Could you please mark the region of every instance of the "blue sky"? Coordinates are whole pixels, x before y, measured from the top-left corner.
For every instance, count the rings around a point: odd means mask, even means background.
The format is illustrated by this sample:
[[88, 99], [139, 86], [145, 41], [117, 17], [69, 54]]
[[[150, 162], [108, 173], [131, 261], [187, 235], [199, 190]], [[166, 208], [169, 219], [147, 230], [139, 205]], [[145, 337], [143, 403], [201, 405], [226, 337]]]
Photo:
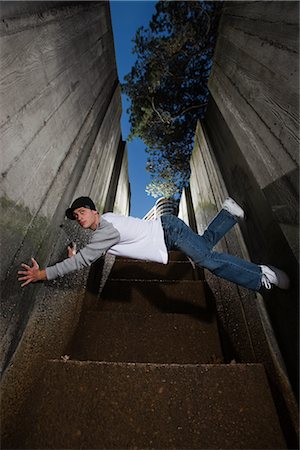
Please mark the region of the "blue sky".
[[[155, 9], [156, 2], [152, 1], [116, 1], [112, 0], [110, 3], [115, 48], [119, 79], [122, 84], [124, 76], [130, 72], [131, 68], [135, 61], [135, 57], [131, 52], [133, 45], [132, 40], [138, 27], [143, 25], [147, 28]], [[140, 139], [135, 139], [128, 143], [129, 176], [131, 187], [131, 215], [137, 217], [142, 217], [151, 209], [155, 202], [154, 198], [147, 195], [145, 191], [145, 187], [150, 181], [150, 176], [145, 169], [147, 157], [145, 150], [145, 145]], [[126, 140], [130, 130], [130, 126], [126, 111], [129, 105], [128, 99], [122, 94], [123, 113], [121, 122], [123, 139]]]

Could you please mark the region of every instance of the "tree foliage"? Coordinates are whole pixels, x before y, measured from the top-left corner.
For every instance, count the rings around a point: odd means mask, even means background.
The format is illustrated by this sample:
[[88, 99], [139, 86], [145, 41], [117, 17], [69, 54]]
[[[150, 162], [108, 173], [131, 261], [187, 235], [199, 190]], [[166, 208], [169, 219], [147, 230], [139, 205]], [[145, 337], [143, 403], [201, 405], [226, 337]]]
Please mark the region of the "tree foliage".
[[189, 163], [197, 119], [202, 118], [205, 112], [208, 94], [207, 86], [215, 40], [217, 21], [220, 2], [187, 1], [159, 1], [156, 5], [156, 11], [147, 29], [142, 27], [137, 30], [134, 40], [133, 53], [137, 55], [137, 59], [130, 73], [126, 76], [122, 91], [131, 99], [131, 105], [128, 111], [131, 125], [131, 137], [140, 137], [147, 145], [148, 159], [147, 168], [157, 185], [171, 181], [176, 185], [179, 193], [189, 178]]
[[146, 193], [151, 196], [155, 198], [161, 198], [159, 197], [170, 198], [174, 198], [178, 192], [178, 188], [175, 183], [171, 180], [161, 179], [156, 179], [158, 178], [154, 179], [147, 185], [146, 189]]

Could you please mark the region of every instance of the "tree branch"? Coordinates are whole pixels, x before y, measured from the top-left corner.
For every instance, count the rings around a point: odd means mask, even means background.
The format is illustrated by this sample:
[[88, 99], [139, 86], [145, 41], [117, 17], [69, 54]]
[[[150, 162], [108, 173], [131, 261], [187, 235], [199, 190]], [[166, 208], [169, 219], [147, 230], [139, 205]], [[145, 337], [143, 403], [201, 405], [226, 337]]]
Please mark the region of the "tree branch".
[[193, 109], [197, 109], [207, 105], [208, 102], [204, 102], [204, 103], [196, 105], [191, 106], [187, 108], [181, 112], [176, 116], [176, 118], [180, 116]]
[[156, 108], [154, 103], [154, 99], [155, 98], [151, 97], [151, 104], [154, 112], [156, 113], [163, 123], [171, 124], [169, 120], [165, 120], [163, 116], [161, 114]]

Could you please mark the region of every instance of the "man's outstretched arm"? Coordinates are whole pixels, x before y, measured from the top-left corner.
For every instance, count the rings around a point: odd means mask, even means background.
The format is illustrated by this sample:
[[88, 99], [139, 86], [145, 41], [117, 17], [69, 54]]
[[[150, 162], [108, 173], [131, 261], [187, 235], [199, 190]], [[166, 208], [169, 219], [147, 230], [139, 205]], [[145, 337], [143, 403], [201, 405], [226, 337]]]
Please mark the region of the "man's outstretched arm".
[[52, 280], [56, 278], [89, 266], [101, 256], [110, 248], [119, 242], [120, 238], [119, 232], [108, 222], [102, 219], [101, 224], [101, 228], [94, 232], [89, 243], [83, 248], [76, 253], [76, 249], [68, 247], [68, 258], [60, 262], [41, 270], [37, 262], [32, 258], [33, 265], [31, 267], [25, 264], [21, 264], [21, 266], [24, 270], [18, 272], [18, 274], [23, 276], [17, 279], [24, 282], [21, 287], [28, 285], [30, 283], [39, 281]]
[[[20, 286], [22, 287], [27, 285], [32, 282], [43, 281], [47, 280], [47, 278], [46, 269], [40, 269], [38, 264], [36, 260], [33, 258], [31, 258], [33, 265], [32, 267], [29, 266], [23, 263], [20, 265], [26, 270], [18, 271], [18, 275], [22, 275], [22, 277], [18, 278], [18, 281], [26, 281]], [[68, 246], [67, 250], [68, 254], [68, 257], [73, 257], [76, 253], [76, 244], [73, 244], [73, 246], [74, 247]]]
[[20, 285], [23, 287], [30, 283], [34, 282], [47, 280], [47, 277], [45, 269], [40, 269], [38, 264], [36, 260], [33, 258], [31, 258], [33, 266], [31, 267], [23, 263], [21, 265], [24, 270], [20, 271], [18, 271], [18, 275], [23, 275], [17, 279], [19, 280], [17, 281], [24, 281], [24, 283]]

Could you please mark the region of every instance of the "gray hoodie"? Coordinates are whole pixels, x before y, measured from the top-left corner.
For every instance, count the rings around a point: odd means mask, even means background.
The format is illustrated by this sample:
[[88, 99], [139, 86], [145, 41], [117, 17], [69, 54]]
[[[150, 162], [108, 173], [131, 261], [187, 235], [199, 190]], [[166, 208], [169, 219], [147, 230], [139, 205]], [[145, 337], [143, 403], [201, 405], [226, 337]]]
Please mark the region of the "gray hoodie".
[[90, 265], [106, 252], [107, 250], [120, 241], [120, 233], [112, 224], [101, 218], [97, 228], [93, 233], [89, 242], [85, 247], [78, 251], [75, 255], [60, 262], [52, 266], [46, 268], [47, 279], [50, 280], [63, 276], [68, 273], [79, 270]]

